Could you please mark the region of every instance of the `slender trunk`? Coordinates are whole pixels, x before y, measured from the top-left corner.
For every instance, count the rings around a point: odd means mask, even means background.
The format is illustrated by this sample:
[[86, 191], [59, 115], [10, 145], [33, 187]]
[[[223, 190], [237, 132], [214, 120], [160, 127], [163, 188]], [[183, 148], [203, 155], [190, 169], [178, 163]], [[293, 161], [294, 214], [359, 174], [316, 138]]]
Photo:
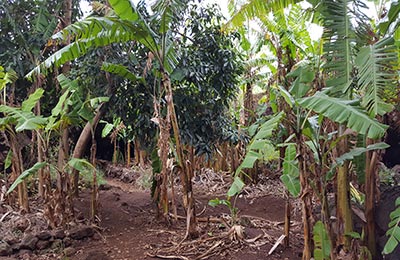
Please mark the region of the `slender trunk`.
[[[12, 157], [12, 169], [14, 180], [19, 176], [20, 176], [23, 171], [23, 166], [22, 155], [21, 150], [17, 142], [16, 136], [12, 133], [10, 136], [10, 144], [13, 156]], [[29, 205], [27, 189], [25, 180], [17, 186], [18, 195], [18, 199], [20, 207], [26, 212], [29, 212]]]
[[95, 223], [98, 209], [98, 190], [97, 181], [96, 162], [96, 142], [94, 134], [94, 130], [92, 133], [92, 137], [91, 156], [91, 162], [94, 168], [92, 173], [93, 175], [92, 191], [91, 210], [91, 221]]
[[312, 256], [313, 249], [312, 228], [313, 225], [312, 220], [312, 214], [311, 210], [312, 206], [312, 191], [309, 184], [309, 173], [307, 170], [306, 162], [305, 160], [306, 152], [304, 149], [302, 142], [302, 138], [301, 134], [297, 134], [297, 154], [299, 154], [298, 160], [299, 164], [300, 179], [301, 189], [301, 193], [300, 197], [302, 202], [302, 216], [303, 226], [304, 246], [303, 251], [302, 260], [310, 260]]
[[131, 142], [132, 141], [128, 140], [126, 146], [126, 167], [128, 168], [130, 167], [131, 155]]
[[181, 168], [183, 173], [181, 174], [183, 187], [184, 197], [186, 201], [187, 217], [187, 227], [188, 235], [193, 238], [198, 237], [199, 233], [197, 229], [196, 213], [195, 209], [194, 196], [192, 186], [192, 172], [188, 168], [185, 162], [180, 137], [178, 123], [175, 111], [173, 100], [173, 94], [171, 84], [169, 77], [166, 73], [163, 73], [163, 84], [167, 94], [167, 104], [170, 111], [171, 121], [172, 126], [175, 140], [176, 144], [176, 149], [179, 162], [178, 163]]
[[[371, 254], [373, 259], [375, 259], [376, 253], [375, 223], [375, 211], [376, 189], [376, 183], [377, 161], [377, 153], [372, 151], [366, 152], [366, 163], [365, 186], [365, 214], [366, 218], [365, 235], [365, 242]], [[367, 145], [373, 144], [373, 140], [369, 139], [368, 138], [366, 146]]]
[[284, 233], [285, 237], [284, 244], [285, 247], [289, 247], [290, 237], [290, 230], [291, 212], [291, 206], [290, 201], [289, 194], [286, 190], [286, 197], [285, 214]]
[[[351, 237], [346, 235], [352, 232], [352, 213], [350, 207], [349, 187], [348, 172], [348, 163], [344, 163], [343, 166], [338, 167], [337, 176], [337, 213], [337, 221], [338, 241], [337, 245], [343, 245], [346, 251], [350, 249]], [[345, 137], [338, 145], [338, 150], [340, 155], [347, 152], [347, 140]]]
[[[92, 128], [94, 132], [100, 119], [103, 115], [105, 113], [104, 104], [101, 104], [98, 108], [95, 116], [92, 120], [91, 122], [87, 122], [79, 137], [73, 152], [72, 158], [80, 158], [82, 157], [91, 137], [91, 134]], [[73, 179], [74, 194], [77, 198], [79, 195], [79, 173], [78, 171], [74, 169], [71, 175]]]

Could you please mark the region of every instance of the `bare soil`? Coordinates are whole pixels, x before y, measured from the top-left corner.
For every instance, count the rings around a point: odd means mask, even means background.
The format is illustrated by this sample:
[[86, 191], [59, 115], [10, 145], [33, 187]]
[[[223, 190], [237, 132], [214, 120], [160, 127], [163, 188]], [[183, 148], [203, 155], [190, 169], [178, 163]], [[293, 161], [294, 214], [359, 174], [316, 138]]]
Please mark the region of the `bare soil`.
[[[178, 189], [176, 198], [178, 217], [176, 221], [172, 215], [168, 224], [161, 218], [157, 217], [157, 209], [150, 196], [150, 192], [139, 188], [135, 181], [140, 173], [132, 171], [136, 178], [129, 178], [129, 183], [124, 182], [118, 177], [108, 173], [107, 184], [102, 186], [99, 192], [99, 200], [101, 204], [99, 210], [99, 221], [96, 228], [99, 232], [90, 239], [79, 240], [74, 242], [70, 251], [61, 250], [54, 254], [34, 252], [25, 257], [21, 254], [0, 258], [0, 260], [11, 259], [56, 259], [89, 260], [124, 259], [128, 260], [143, 259], [216, 259], [250, 260], [261, 259], [301, 259], [302, 245], [302, 238], [300, 218], [295, 211], [291, 229], [290, 246], [286, 249], [280, 243], [277, 247], [269, 256], [269, 252], [283, 232], [283, 225], [285, 202], [283, 189], [278, 181], [265, 179], [259, 184], [246, 188], [235, 204], [239, 211], [235, 227], [236, 233], [226, 223], [233, 223], [227, 206], [210, 207], [208, 201], [217, 197], [223, 199], [229, 186], [229, 175], [222, 175], [210, 172], [204, 172], [195, 178], [196, 209], [199, 216], [200, 237], [196, 239], [184, 239], [186, 231], [186, 223]], [[79, 214], [88, 219], [90, 209], [91, 190], [84, 190], [74, 204]]]
[[[171, 222], [167, 223], [157, 216], [157, 208], [152, 200], [149, 191], [138, 190], [132, 183], [124, 183], [116, 179], [107, 180], [107, 189], [101, 190], [99, 195], [101, 203], [100, 214], [101, 221], [99, 225], [103, 231], [101, 240], [97, 241], [92, 240], [78, 244], [76, 254], [70, 258], [75, 260], [104, 259], [229, 259], [235, 260], [276, 259], [301, 259], [302, 245], [301, 225], [297, 216], [292, 223], [291, 245], [286, 249], [280, 244], [270, 256], [268, 254], [273, 245], [283, 233], [283, 225], [285, 201], [281, 195], [279, 182], [274, 180], [267, 180], [266, 184], [249, 188], [247, 193], [238, 199], [236, 206], [239, 210], [239, 215], [238, 225], [243, 228], [244, 234], [243, 239], [234, 239], [228, 235], [229, 230], [223, 223], [214, 221], [222, 218], [227, 222], [231, 221], [228, 207], [222, 206], [212, 207], [208, 205], [208, 201], [217, 197], [223, 199], [227, 185], [222, 178], [210, 178], [209, 173], [205, 173], [196, 179], [195, 183], [197, 215], [199, 214], [201, 235], [198, 239], [181, 241], [185, 237], [186, 229], [183, 209], [177, 198], [177, 205], [179, 218], [176, 222], [171, 216]], [[86, 213], [90, 200], [90, 194], [85, 192], [77, 203], [77, 208]]]

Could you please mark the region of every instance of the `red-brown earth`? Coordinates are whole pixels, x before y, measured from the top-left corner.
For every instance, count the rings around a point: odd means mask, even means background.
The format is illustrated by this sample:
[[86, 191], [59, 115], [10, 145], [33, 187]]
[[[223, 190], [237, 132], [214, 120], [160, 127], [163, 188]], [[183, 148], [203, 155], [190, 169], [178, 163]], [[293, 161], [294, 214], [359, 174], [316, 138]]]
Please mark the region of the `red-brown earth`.
[[[196, 208], [199, 218], [200, 238], [193, 240], [188, 239], [184, 240], [186, 229], [184, 215], [179, 199], [176, 200], [179, 218], [176, 222], [172, 216], [169, 224], [157, 217], [157, 209], [151, 198], [149, 191], [142, 189], [138, 183], [139, 172], [125, 169], [122, 174], [113, 174], [109, 168], [108, 174], [107, 184], [103, 185], [99, 192], [99, 221], [96, 227], [97, 232], [92, 237], [74, 241], [67, 249], [62, 244], [58, 251], [37, 251], [15, 254], [9, 257], [0, 257], [0, 260], [11, 259], [69, 259], [73, 260], [140, 259], [231, 259], [235, 260], [276, 259], [301, 259], [302, 245], [301, 225], [298, 211], [294, 213], [291, 230], [290, 247], [284, 248], [281, 243], [269, 256], [270, 250], [278, 239], [283, 233], [283, 225], [285, 202], [283, 189], [279, 181], [265, 178], [261, 183], [247, 187], [237, 201], [236, 206], [239, 210], [237, 225], [243, 228], [244, 234], [242, 238], [233, 237], [228, 234], [230, 230], [223, 222], [230, 223], [231, 219], [228, 208], [224, 206], [212, 207], [208, 205], [208, 200], [218, 198], [223, 199], [229, 184], [229, 176], [225, 174], [217, 174], [210, 171], [205, 171], [196, 177], [194, 183], [196, 199]], [[75, 202], [78, 213], [88, 218], [89, 214], [91, 194], [89, 190], [84, 190]]]

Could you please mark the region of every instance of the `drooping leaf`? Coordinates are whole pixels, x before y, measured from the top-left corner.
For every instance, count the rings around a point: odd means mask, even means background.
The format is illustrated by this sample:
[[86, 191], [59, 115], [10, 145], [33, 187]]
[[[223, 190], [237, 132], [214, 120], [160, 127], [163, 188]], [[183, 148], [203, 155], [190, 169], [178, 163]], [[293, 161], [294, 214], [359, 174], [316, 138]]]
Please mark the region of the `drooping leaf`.
[[372, 139], [376, 139], [382, 137], [385, 133], [388, 126], [380, 123], [376, 120], [370, 117], [359, 107], [353, 105], [354, 101], [331, 97], [321, 92], [316, 92], [313, 96], [304, 98], [298, 101], [302, 107], [313, 110], [338, 123], [345, 124], [350, 128], [359, 133], [367, 136]]
[[356, 63], [359, 69], [358, 84], [360, 85], [363, 95], [361, 104], [369, 113], [371, 117], [382, 115], [393, 110], [393, 105], [386, 102], [384, 98], [389, 95], [396, 96], [397, 83], [398, 73], [395, 73], [398, 62], [398, 51], [392, 42], [394, 42], [392, 38], [385, 38], [372, 45], [361, 48], [357, 56]]
[[314, 250], [314, 256], [315, 260], [330, 260], [331, 242], [327, 233], [324, 225], [321, 221], [317, 221], [314, 226], [313, 231], [315, 247]]
[[133, 83], [135, 83], [139, 82], [144, 83], [144, 81], [143, 77], [138, 76], [129, 71], [128, 68], [122, 65], [118, 64], [114, 64], [106, 62], [105, 61], [102, 65], [101, 69], [108, 72], [118, 75], [129, 80]]
[[297, 153], [295, 144], [288, 144], [285, 150], [285, 157], [283, 163], [283, 169], [282, 176], [280, 177], [285, 186], [292, 196], [297, 197], [300, 193], [300, 185], [299, 174], [298, 161], [296, 158]]
[[109, 134], [113, 129], [114, 128], [113, 124], [109, 123], [106, 123], [106, 124], [103, 129], [102, 132], [101, 137], [104, 138], [109, 135]]
[[10, 187], [7, 192], [8, 195], [10, 193], [21, 183], [29, 176], [36, 173], [39, 169], [43, 168], [47, 163], [45, 162], [37, 162], [35, 165], [30, 168], [26, 170], [20, 175], [17, 178]]
[[95, 167], [89, 162], [85, 159], [76, 158], [72, 158], [68, 161], [68, 165], [74, 169], [80, 172], [86, 172], [86, 171], [95, 169]]
[[344, 154], [337, 158], [336, 157], [335, 163], [332, 164], [330, 169], [326, 177], [328, 180], [332, 178], [334, 173], [334, 170], [338, 167], [343, 165], [345, 161], [349, 161], [354, 159], [354, 158], [363, 154], [366, 152], [376, 150], [381, 150], [386, 149], [391, 146], [383, 142], [378, 143], [369, 145], [366, 147], [357, 147]]
[[43, 95], [44, 91], [45, 90], [41, 88], [37, 88], [35, 92], [30, 95], [29, 95], [28, 99], [24, 100], [21, 106], [21, 110], [25, 112], [30, 112], [34, 107], [39, 100]]
[[232, 197], [240, 193], [243, 188], [244, 188], [245, 184], [241, 179], [240, 177], [236, 176], [235, 176], [232, 184], [227, 193], [228, 198], [229, 197]]

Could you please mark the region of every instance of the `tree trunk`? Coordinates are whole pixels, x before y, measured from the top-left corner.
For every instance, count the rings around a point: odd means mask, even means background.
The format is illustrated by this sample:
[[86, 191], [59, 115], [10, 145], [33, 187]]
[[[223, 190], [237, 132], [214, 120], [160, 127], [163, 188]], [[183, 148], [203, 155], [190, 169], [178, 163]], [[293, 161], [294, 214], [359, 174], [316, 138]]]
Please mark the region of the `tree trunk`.
[[[366, 154], [366, 163], [365, 186], [365, 210], [366, 222], [365, 231], [365, 242], [371, 254], [373, 259], [375, 259], [376, 253], [375, 223], [375, 211], [376, 189], [376, 184], [377, 162], [377, 153], [373, 151], [368, 151]], [[366, 146], [370, 145], [374, 143], [371, 139], [367, 139]]]
[[166, 91], [166, 98], [169, 111], [170, 109], [171, 122], [173, 130], [175, 140], [176, 144], [176, 150], [178, 158], [178, 163], [182, 170], [181, 176], [182, 180], [185, 206], [187, 211], [187, 231], [188, 235], [192, 238], [198, 237], [199, 233], [197, 227], [196, 215], [194, 199], [193, 191], [192, 186], [192, 172], [188, 168], [185, 161], [183, 152], [183, 148], [181, 144], [178, 123], [175, 111], [173, 100], [173, 94], [171, 84], [169, 77], [167, 73], [163, 73], [163, 86]]
[[[352, 212], [350, 206], [349, 188], [348, 169], [348, 163], [344, 163], [344, 165], [339, 167], [337, 173], [337, 196], [336, 201], [337, 207], [336, 211], [337, 217], [337, 225], [338, 237], [337, 245], [343, 245], [345, 250], [347, 251], [350, 249], [351, 237], [346, 235], [353, 231], [352, 216]], [[337, 148], [340, 155], [345, 153], [348, 149], [347, 138], [345, 138], [339, 142]], [[342, 126], [340, 126], [339, 132], [342, 133]]]
[[[89, 141], [91, 138], [91, 134], [92, 128], [94, 132], [100, 119], [103, 115], [105, 113], [104, 104], [101, 104], [98, 108], [95, 116], [92, 120], [92, 122], [87, 122], [79, 137], [73, 152], [72, 158], [81, 158], [84, 152], [85, 151]], [[77, 170], [73, 169], [71, 176], [73, 177], [73, 184], [74, 194], [77, 198], [79, 195], [79, 173]]]

